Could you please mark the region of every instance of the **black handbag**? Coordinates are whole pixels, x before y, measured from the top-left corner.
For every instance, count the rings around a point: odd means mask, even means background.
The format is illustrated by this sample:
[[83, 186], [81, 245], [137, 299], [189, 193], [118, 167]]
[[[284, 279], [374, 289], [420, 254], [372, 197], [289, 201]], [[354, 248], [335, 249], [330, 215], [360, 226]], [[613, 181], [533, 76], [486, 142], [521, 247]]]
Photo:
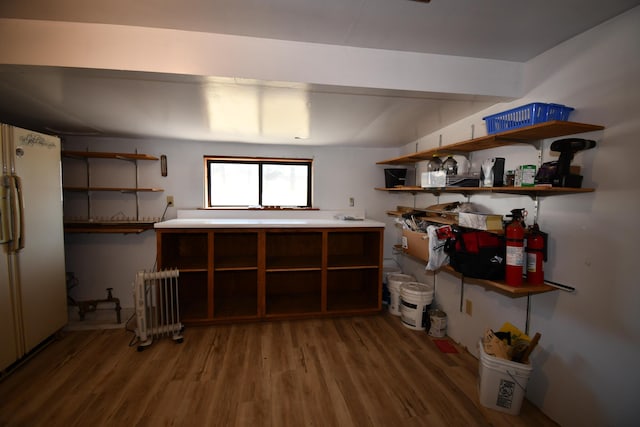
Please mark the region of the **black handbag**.
[[445, 250], [448, 254], [450, 259], [449, 263], [453, 269], [467, 277], [492, 280], [502, 280], [505, 276], [505, 242], [504, 237], [496, 234], [490, 233], [486, 231], [456, 229], [446, 243]]

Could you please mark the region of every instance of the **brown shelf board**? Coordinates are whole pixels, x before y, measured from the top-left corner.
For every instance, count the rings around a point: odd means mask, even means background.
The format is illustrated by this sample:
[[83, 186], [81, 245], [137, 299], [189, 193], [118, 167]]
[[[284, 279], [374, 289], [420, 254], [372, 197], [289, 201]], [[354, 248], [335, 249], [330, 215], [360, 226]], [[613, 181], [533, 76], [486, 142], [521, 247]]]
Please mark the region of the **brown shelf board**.
[[207, 273], [208, 269], [207, 268], [189, 267], [177, 267], [182, 275], [182, 273]]
[[145, 222], [75, 222], [64, 222], [64, 231], [67, 233], [114, 233], [129, 234], [133, 233], [137, 234], [154, 228], [153, 223]]
[[214, 305], [214, 319], [225, 318], [256, 318], [258, 315], [258, 310], [257, 295], [245, 295], [243, 296], [236, 296], [232, 298], [216, 298], [216, 301]]
[[377, 254], [355, 254], [351, 255], [347, 254], [335, 254], [329, 253], [328, 258], [328, 267], [345, 267], [366, 266], [370, 266], [377, 267], [379, 263]]
[[377, 303], [377, 298], [373, 298], [362, 291], [344, 291], [340, 292], [329, 292], [327, 295], [327, 312], [334, 312], [371, 311], [378, 311], [381, 309]]
[[62, 155], [66, 157], [89, 158], [102, 158], [111, 159], [134, 160], [158, 160], [158, 157], [153, 156], [146, 154], [130, 153], [108, 152], [99, 152], [79, 151], [75, 151], [63, 150]]
[[285, 270], [289, 270], [291, 269], [299, 271], [312, 270], [316, 270], [321, 269], [321, 257], [319, 256], [308, 257], [304, 256], [277, 256], [275, 257], [267, 257], [266, 264], [267, 271]]
[[550, 121], [534, 125], [476, 138], [444, 146], [409, 154], [378, 162], [376, 164], [385, 165], [394, 165], [409, 164], [429, 160], [435, 155], [442, 156], [450, 154], [463, 153], [467, 153], [476, 151], [521, 143], [530, 143], [538, 140], [575, 134], [596, 131], [604, 129], [604, 126], [564, 121]]
[[161, 192], [165, 189], [155, 188], [138, 188], [116, 187], [87, 187], [67, 186], [63, 186], [63, 189], [67, 191], [87, 191], [124, 192]]
[[222, 267], [214, 267], [214, 271], [218, 272], [231, 271], [254, 271], [258, 270], [258, 266], [240, 266], [236, 267], [230, 266], [224, 266]]
[[293, 266], [279, 266], [277, 267], [268, 267], [264, 270], [268, 273], [294, 272], [313, 271], [321, 271], [322, 269], [320, 266], [316, 267]]
[[229, 270], [253, 270], [257, 269], [257, 255], [252, 255], [250, 256], [239, 256], [235, 257], [231, 256], [214, 256], [214, 268], [216, 271]]
[[495, 193], [504, 193], [526, 195], [530, 195], [534, 194], [540, 196], [550, 195], [567, 194], [587, 193], [596, 191], [594, 188], [579, 188], [557, 187], [551, 187], [536, 186], [532, 187], [494, 187], [490, 190]]
[[[491, 290], [497, 291], [511, 297], [517, 297], [548, 292], [557, 290], [557, 288], [545, 284], [532, 286], [524, 284], [523, 286], [516, 287], [507, 285], [504, 281], [495, 281], [468, 277], [464, 277], [464, 281], [471, 284], [481, 285]], [[462, 276], [461, 274], [455, 271], [452, 267], [447, 265], [441, 268], [441, 270], [458, 277]]]
[[462, 194], [479, 193], [493, 193], [512, 194], [532, 196], [547, 196], [563, 194], [570, 194], [594, 192], [595, 188], [577, 188], [537, 186], [531, 187], [449, 187], [427, 188], [412, 186], [403, 186], [405, 187], [383, 188], [379, 187], [374, 190], [393, 192], [405, 192], [414, 193], [418, 192], [439, 194], [442, 193], [458, 193]]
[[351, 270], [374, 269], [378, 269], [379, 265], [378, 264], [364, 263], [362, 264], [353, 264], [345, 265], [331, 264], [330, 263], [326, 270], [332, 271], [339, 270]]
[[321, 313], [321, 298], [319, 294], [313, 293], [300, 293], [300, 294], [278, 295], [280, 296], [271, 295], [267, 295], [266, 300], [266, 316], [288, 315], [303, 313]]
[[194, 322], [201, 320], [206, 319], [208, 315], [207, 312], [207, 308], [206, 304], [198, 303], [180, 303], [180, 312], [183, 323]]

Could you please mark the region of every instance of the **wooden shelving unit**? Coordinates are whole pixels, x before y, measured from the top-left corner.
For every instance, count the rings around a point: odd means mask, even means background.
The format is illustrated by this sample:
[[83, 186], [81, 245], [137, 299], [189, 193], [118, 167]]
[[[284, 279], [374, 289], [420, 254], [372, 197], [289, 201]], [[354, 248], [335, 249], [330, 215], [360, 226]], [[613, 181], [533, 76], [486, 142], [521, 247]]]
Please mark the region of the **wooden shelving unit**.
[[[525, 143], [529, 144], [537, 142], [543, 139], [564, 136], [593, 131], [603, 130], [604, 126], [564, 121], [551, 121], [485, 136], [401, 156], [376, 163], [380, 165], [398, 165], [411, 164], [429, 160], [434, 156], [443, 156], [457, 154], [464, 154], [487, 149]], [[414, 186], [404, 186], [392, 188], [376, 188], [376, 190], [392, 192], [425, 193], [431, 193], [437, 195], [445, 193], [455, 193], [467, 195], [485, 193], [496, 193], [520, 195], [525, 195], [533, 197], [594, 192], [594, 188], [569, 188], [536, 186], [532, 187], [457, 187], [425, 188]]]
[[[162, 188], [138, 187], [138, 161], [158, 161], [158, 157], [140, 153], [100, 152], [63, 150], [61, 155], [65, 158], [84, 160], [86, 169], [86, 179], [87, 185], [82, 186], [72, 185], [63, 185], [63, 190], [67, 192], [83, 192], [87, 194], [87, 220], [65, 220], [64, 227], [66, 233], [139, 233], [153, 229], [153, 222], [140, 218], [138, 193], [149, 192], [163, 192]], [[132, 162], [135, 168], [135, 187], [121, 187], [99, 186], [92, 185], [90, 159], [122, 160]], [[131, 219], [116, 218], [112, 220], [97, 219], [93, 217], [91, 196], [92, 192], [116, 192], [134, 194], [136, 206], [136, 217]]]
[[[602, 130], [604, 126], [564, 121], [550, 121], [534, 125], [472, 139], [444, 146], [405, 155], [376, 163], [380, 165], [396, 165], [411, 164], [429, 160], [434, 156], [441, 156], [457, 154], [465, 154], [477, 151], [523, 143], [532, 144], [544, 139]], [[376, 188], [376, 190], [392, 193], [431, 193], [435, 195], [446, 193], [454, 193], [466, 195], [497, 193], [530, 196], [537, 203], [537, 198], [549, 196], [588, 193], [596, 191], [592, 188], [566, 188], [542, 186], [526, 187], [456, 187], [428, 188], [403, 186], [392, 188]], [[441, 270], [460, 277], [462, 281], [479, 285], [512, 297], [527, 296], [528, 303], [530, 295], [557, 290], [559, 288], [546, 284], [535, 286], [528, 286], [512, 287], [501, 281], [496, 281], [464, 277], [449, 266], [445, 266]], [[428, 220], [436, 222], [451, 223], [450, 218], [439, 221], [437, 217], [429, 216]], [[388, 215], [399, 216], [404, 213], [399, 206], [397, 211], [389, 211]], [[529, 302], [527, 308], [527, 321], [529, 314]], [[402, 247], [396, 249], [402, 252]]]
[[220, 322], [285, 318], [320, 317], [332, 315], [377, 313], [381, 310], [382, 244], [382, 228], [318, 229], [157, 229], [158, 268], [178, 268], [180, 272], [180, 302], [184, 323], [208, 324]]

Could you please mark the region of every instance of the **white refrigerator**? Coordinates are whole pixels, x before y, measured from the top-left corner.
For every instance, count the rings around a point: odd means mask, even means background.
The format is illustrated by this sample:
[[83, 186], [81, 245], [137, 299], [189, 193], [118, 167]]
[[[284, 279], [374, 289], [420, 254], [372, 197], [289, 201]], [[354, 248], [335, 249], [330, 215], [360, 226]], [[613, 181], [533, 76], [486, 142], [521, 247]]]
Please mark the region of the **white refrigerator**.
[[66, 288], [62, 208], [61, 163], [61, 146], [58, 138], [2, 124], [0, 139], [0, 256], [0, 371], [4, 370], [66, 325], [67, 319]]

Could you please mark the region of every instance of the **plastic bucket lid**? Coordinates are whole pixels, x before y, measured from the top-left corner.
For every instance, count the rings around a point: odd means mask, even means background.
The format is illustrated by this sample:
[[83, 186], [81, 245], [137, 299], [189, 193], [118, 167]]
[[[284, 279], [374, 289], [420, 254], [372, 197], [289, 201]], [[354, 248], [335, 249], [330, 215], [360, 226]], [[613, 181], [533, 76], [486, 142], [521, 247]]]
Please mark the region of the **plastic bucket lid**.
[[389, 275], [401, 273], [401, 269], [398, 267], [393, 267], [389, 266], [387, 267], [383, 267], [383, 283], [388, 283], [388, 279]]
[[401, 292], [403, 296], [415, 297], [416, 298], [433, 298], [434, 286], [418, 282], [406, 282], [401, 285]]
[[390, 290], [396, 291], [400, 291], [400, 286], [404, 283], [415, 281], [415, 276], [399, 273], [393, 273], [388, 276], [388, 286]]
[[405, 282], [410, 282], [415, 281], [415, 277], [412, 275], [401, 273], [390, 273], [388, 276], [388, 280], [390, 281]]

